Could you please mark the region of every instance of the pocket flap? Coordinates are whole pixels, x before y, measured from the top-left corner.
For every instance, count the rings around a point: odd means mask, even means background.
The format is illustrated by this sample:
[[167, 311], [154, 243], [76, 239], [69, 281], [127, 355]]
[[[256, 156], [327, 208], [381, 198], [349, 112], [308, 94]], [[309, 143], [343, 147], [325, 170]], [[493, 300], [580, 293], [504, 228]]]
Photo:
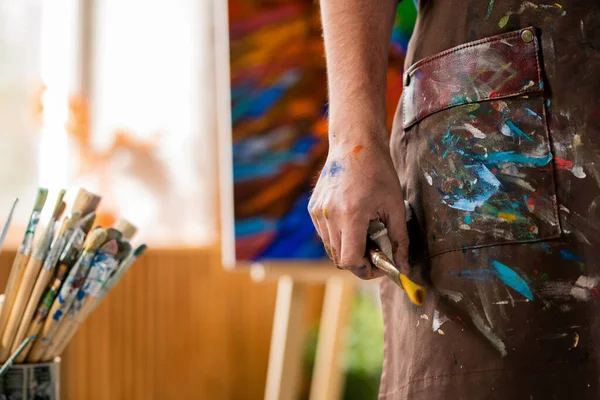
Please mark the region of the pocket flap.
[[529, 27], [516, 31], [494, 36], [459, 46], [419, 61], [411, 66], [404, 75], [405, 86], [402, 97], [403, 115], [403, 128], [407, 129], [424, 118], [438, 111], [462, 104], [509, 97], [534, 92], [542, 92], [543, 88], [538, 53], [538, 40], [535, 28]]

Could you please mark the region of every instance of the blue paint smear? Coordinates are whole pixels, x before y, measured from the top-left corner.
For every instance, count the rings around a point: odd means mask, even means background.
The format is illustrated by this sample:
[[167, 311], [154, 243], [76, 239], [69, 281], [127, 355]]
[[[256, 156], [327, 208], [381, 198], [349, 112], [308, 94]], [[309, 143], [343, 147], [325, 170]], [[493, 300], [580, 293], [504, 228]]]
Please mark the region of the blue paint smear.
[[293, 148], [288, 151], [270, 151], [255, 155], [253, 159], [242, 159], [242, 157], [237, 157], [234, 153], [234, 159], [233, 172], [234, 182], [240, 182], [277, 175], [283, 168], [290, 164], [299, 165], [306, 164], [309, 158], [309, 150], [316, 142], [310, 138], [296, 141]]
[[335, 177], [339, 172], [343, 170], [343, 168], [338, 162], [334, 161], [333, 161], [330, 168], [329, 172], [331, 177]]
[[465, 270], [459, 272], [458, 275], [459, 278], [474, 280], [483, 281], [489, 281], [496, 276], [496, 270]]
[[540, 246], [546, 253], [551, 254], [552, 252], [551, 248], [550, 247], [547, 243], [541, 243]]
[[534, 140], [519, 128], [510, 120], [506, 120], [506, 124], [511, 130], [513, 132], [518, 136], [522, 137], [529, 141], [533, 142]]
[[530, 109], [529, 108], [525, 108], [526, 111], [531, 115], [535, 117], [540, 120], [542, 120], [542, 117], [540, 116], [536, 113]]
[[254, 119], [265, 115], [277, 101], [281, 99], [288, 89], [296, 84], [300, 78], [300, 74], [296, 70], [292, 70], [285, 73], [273, 86], [258, 90], [254, 93], [235, 103], [232, 107], [232, 123], [234, 124], [246, 117]]
[[472, 222], [472, 217], [469, 215], [465, 215], [464, 220], [465, 223], [467, 224], [471, 224]]
[[471, 172], [478, 177], [478, 184], [467, 193], [460, 193], [444, 194], [443, 198], [444, 203], [453, 208], [465, 211], [473, 211], [478, 207], [482, 205], [493, 195], [497, 192], [501, 184], [491, 171], [483, 165], [471, 165], [465, 166], [465, 170]]
[[323, 245], [321, 241], [318, 237], [307, 210], [309, 199], [309, 195], [304, 193], [296, 202], [290, 211], [280, 219], [277, 225], [277, 232], [276, 237], [272, 243], [261, 253], [257, 259], [294, 259], [298, 258], [311, 259], [318, 259], [326, 257]]
[[562, 259], [570, 261], [585, 261], [585, 259], [574, 254], [566, 250], [562, 249], [561, 248], [560, 252]]
[[264, 218], [248, 218], [246, 219], [240, 219], [236, 220], [235, 227], [235, 236], [240, 237], [257, 234], [266, 231], [270, 231], [276, 229], [276, 222], [270, 219]]
[[504, 162], [510, 162], [522, 164], [526, 164], [540, 167], [548, 164], [552, 159], [552, 155], [548, 154], [545, 156], [540, 158], [532, 157], [522, 154], [516, 153], [513, 151], [509, 151], [505, 152], [500, 152], [490, 153], [482, 160], [499, 163]]
[[492, 264], [496, 270], [498, 278], [504, 282], [507, 285], [521, 294], [525, 297], [532, 301], [533, 301], [533, 295], [529, 287], [524, 279], [522, 278], [514, 271], [507, 266], [493, 259]]
[[59, 321], [63, 314], [62, 311], [58, 310], [54, 313], [54, 314], [52, 318], [56, 321]]

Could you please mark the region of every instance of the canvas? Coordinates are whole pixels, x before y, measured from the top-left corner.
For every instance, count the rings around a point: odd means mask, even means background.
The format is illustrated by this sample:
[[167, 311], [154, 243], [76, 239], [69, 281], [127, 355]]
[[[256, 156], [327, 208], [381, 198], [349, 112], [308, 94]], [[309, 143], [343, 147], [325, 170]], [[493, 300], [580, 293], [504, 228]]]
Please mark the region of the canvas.
[[[318, 4], [309, 0], [229, 0], [229, 43], [232, 143], [233, 205], [236, 261], [279, 260], [318, 260], [326, 257], [321, 241], [317, 235], [307, 211], [310, 193], [327, 155], [327, 89], [325, 61]], [[402, 90], [402, 73], [407, 44], [415, 22], [416, 12], [413, 2], [399, 3], [392, 39], [388, 77], [387, 110], [390, 125]]]

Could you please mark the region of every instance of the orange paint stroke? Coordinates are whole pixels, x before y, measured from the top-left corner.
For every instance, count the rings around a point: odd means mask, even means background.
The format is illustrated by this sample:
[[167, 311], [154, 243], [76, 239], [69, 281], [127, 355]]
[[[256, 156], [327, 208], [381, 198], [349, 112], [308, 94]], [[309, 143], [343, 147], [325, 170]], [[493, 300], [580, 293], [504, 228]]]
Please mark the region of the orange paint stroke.
[[359, 153], [359, 152], [363, 150], [364, 146], [360, 145], [358, 145], [354, 147], [351, 152], [352, 152], [353, 155], [355, 155]]

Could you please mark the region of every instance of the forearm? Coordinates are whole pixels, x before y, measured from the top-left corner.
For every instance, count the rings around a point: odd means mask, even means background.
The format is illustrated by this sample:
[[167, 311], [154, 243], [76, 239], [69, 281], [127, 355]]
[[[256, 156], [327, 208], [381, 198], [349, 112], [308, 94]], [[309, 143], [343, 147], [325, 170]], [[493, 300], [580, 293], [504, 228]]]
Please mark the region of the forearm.
[[330, 141], [332, 145], [342, 142], [354, 142], [358, 144], [367, 140], [387, 141], [385, 122], [386, 111], [385, 106], [386, 77], [389, 47], [397, 0], [322, 0], [321, 4], [329, 86], [329, 109]]

